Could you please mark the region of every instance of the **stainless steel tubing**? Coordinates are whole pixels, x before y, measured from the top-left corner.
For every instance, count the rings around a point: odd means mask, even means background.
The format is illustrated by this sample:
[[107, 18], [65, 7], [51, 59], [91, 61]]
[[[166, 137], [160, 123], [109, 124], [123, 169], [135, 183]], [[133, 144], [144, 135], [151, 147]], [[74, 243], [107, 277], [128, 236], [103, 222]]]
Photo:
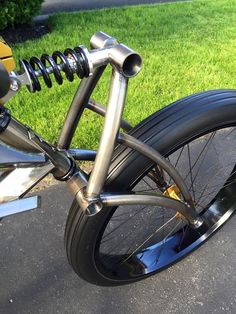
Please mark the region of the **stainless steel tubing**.
[[[104, 117], [106, 114], [106, 107], [98, 103], [91, 99], [90, 99], [86, 107], [96, 113]], [[120, 127], [125, 131], [128, 132], [133, 128], [131, 124], [127, 121], [123, 119], [122, 118], [121, 123]]]
[[137, 194], [133, 193], [120, 195], [112, 194], [107, 194], [105, 193], [100, 195], [101, 200], [103, 205], [108, 206], [136, 205], [145, 205], [160, 206], [176, 210], [178, 212], [189, 221], [192, 225], [197, 226], [202, 223], [201, 219], [193, 208], [188, 206], [182, 202], [171, 198], [160, 195], [148, 194]]
[[142, 65], [142, 60], [139, 54], [126, 46], [122, 44], [118, 43], [116, 39], [102, 32], [99, 32], [94, 34], [90, 41], [92, 48], [95, 48], [95, 50], [90, 51], [88, 57], [93, 65], [94, 67], [103, 65], [108, 63], [108, 62], [115, 66], [125, 77], [129, 78], [134, 76], [138, 74], [141, 69]]
[[92, 50], [88, 55], [88, 58], [94, 69], [95, 68], [100, 67], [108, 64], [109, 63], [115, 66], [121, 74], [122, 73], [125, 77], [129, 78], [133, 77], [138, 74], [141, 69], [142, 65], [142, 60], [139, 54], [133, 51], [133, 50], [122, 44], [118, 44], [108, 48]]
[[192, 207], [194, 208], [194, 206], [192, 198], [190, 193], [184, 181], [178, 172], [172, 164], [158, 152], [154, 149], [146, 144], [131, 136], [127, 134], [122, 134], [120, 133], [118, 138], [118, 142], [123, 144], [139, 152], [154, 162], [166, 171], [175, 182], [179, 188], [183, 196], [185, 201]]
[[33, 153], [37, 153], [41, 152], [35, 144], [30, 140], [27, 127], [12, 117], [11, 118], [10, 122], [5, 130], [1, 133], [0, 134], [0, 140], [12, 147], [19, 149], [19, 150]]
[[87, 195], [92, 197], [99, 195], [104, 184], [107, 174], [115, 144], [116, 139], [120, 125], [122, 115], [124, 106], [127, 88], [128, 80], [121, 75], [116, 69], [113, 69], [110, 91], [109, 97], [109, 101], [105, 118], [104, 126], [93, 170], [91, 175], [89, 181], [87, 189]]
[[97, 68], [92, 76], [83, 79], [81, 82], [72, 102], [69, 110], [66, 117], [59, 139], [58, 144], [58, 148], [63, 149], [68, 149], [70, 145], [75, 131], [81, 116], [86, 105], [94, 89], [104, 70], [106, 66], [102, 66], [104, 67]]

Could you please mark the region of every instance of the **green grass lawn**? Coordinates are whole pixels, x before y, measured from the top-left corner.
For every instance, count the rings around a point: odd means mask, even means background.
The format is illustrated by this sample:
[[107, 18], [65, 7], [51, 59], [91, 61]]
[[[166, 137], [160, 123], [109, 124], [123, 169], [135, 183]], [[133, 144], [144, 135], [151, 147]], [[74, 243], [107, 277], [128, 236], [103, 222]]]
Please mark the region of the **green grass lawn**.
[[[142, 119], [177, 99], [196, 92], [210, 89], [225, 88], [236, 88], [236, 0], [213, 0], [200, 1], [196, 0], [191, 3], [183, 3], [139, 6], [91, 11], [69, 14], [59, 14], [50, 18], [52, 32], [39, 40], [13, 46], [15, 59], [28, 58], [34, 55], [39, 56], [43, 53], [51, 53], [55, 50], [63, 50], [67, 47], [73, 47], [79, 44], [89, 45], [89, 40], [92, 34], [100, 30], [108, 33], [139, 52], [143, 58], [143, 69], [138, 76], [130, 80], [126, 107], [124, 115], [132, 124], [137, 124]], [[70, 102], [79, 82], [77, 79], [72, 83], [66, 82], [60, 87], [55, 83], [52, 89], [43, 86], [41, 93], [30, 94], [25, 87], [10, 103], [13, 115], [29, 125], [48, 140], [54, 142], [56, 141]], [[73, 142], [73, 146], [88, 147], [96, 148], [103, 119], [90, 112], [86, 111]], [[94, 94], [94, 98], [102, 103], [106, 104], [110, 72], [108, 68]]]

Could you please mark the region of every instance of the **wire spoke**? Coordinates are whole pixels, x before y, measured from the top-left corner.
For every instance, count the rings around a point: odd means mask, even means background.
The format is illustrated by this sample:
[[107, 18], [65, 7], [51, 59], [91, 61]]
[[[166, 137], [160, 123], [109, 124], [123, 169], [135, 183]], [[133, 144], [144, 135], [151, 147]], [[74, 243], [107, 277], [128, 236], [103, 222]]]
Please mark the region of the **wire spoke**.
[[143, 180], [151, 189], [155, 189], [144, 179]]
[[123, 225], [125, 224], [133, 218], [142, 211], [146, 208], [148, 207], [146, 206], [143, 207], [139, 210], [134, 213], [136, 214], [134, 214], [127, 219], [121, 224], [105, 235], [103, 238], [104, 239], [109, 235], [111, 234]]
[[[214, 134], [214, 135], [210, 137], [210, 141], [207, 142], [210, 143], [208, 146], [207, 150], [205, 150], [205, 153], [204, 153], [202, 161], [199, 167], [198, 166], [198, 170], [197, 170], [192, 182], [192, 183], [189, 189], [191, 189], [199, 173], [201, 168], [202, 168], [203, 163], [206, 157], [210, 147], [212, 143], [213, 139], [215, 135], [215, 131]], [[200, 158], [200, 155], [202, 155], [203, 150], [199, 156]], [[205, 144], [204, 148], [204, 150], [206, 146]], [[199, 160], [199, 158], [197, 159]], [[196, 163], [195, 164], [196, 166]]]
[[146, 192], [155, 191], [157, 190], [154, 188], [150, 189], [146, 189], [140, 190], [135, 190], [136, 193]]
[[179, 161], [181, 156], [182, 156], [183, 151], [185, 147], [186, 146], [183, 146], [180, 152], [176, 162], [175, 163], [174, 167], [177, 167]]
[[[126, 254], [128, 254], [128, 253], [132, 247], [135, 242], [136, 241], [133, 241], [129, 248], [126, 250]], [[163, 217], [169, 219], [173, 217], [173, 216], [169, 217]], [[163, 223], [164, 225], [164, 221], [163, 219]], [[164, 230], [164, 228], [161, 229]], [[162, 235], [163, 237], [163, 232]], [[135, 238], [135, 240], [136, 240], [136, 239]], [[124, 255], [125, 255], [125, 254], [124, 253]]]
[[125, 263], [128, 259], [129, 259], [139, 250], [143, 247], [143, 245], [147, 243], [150, 239], [154, 237], [154, 235], [155, 235], [165, 227], [172, 221], [177, 217], [177, 214], [176, 214], [171, 218], [163, 225], [155, 230], [154, 233], [153, 233], [144, 241], [130, 254], [129, 255], [125, 260], [123, 260], [121, 264]]
[[[207, 194], [205, 194], [203, 193], [207, 190], [206, 189], [212, 181], [214, 177], [215, 178], [218, 174], [218, 171], [213, 177], [211, 181], [206, 184], [201, 193], [198, 199], [197, 201], [196, 199], [196, 205], [198, 205], [203, 196], [204, 197], [210, 195], [217, 192], [219, 186], [220, 188], [222, 185], [222, 183], [221, 183], [217, 185], [212, 186], [212, 188], [218, 188]], [[228, 179], [228, 184], [224, 185], [223, 186], [225, 189], [228, 185], [229, 186], [236, 182], [236, 179], [232, 180], [234, 181], [229, 181]], [[233, 176], [236, 172], [235, 170], [230, 176], [229, 178]]]
[[181, 223], [181, 221], [179, 221], [175, 226], [165, 237], [162, 241], [164, 243], [162, 243], [158, 253], [156, 257], [154, 262], [151, 264], [157, 263], [160, 257], [162, 252], [167, 239], [169, 238], [169, 236], [175, 232]]
[[195, 195], [193, 187], [193, 178], [192, 169], [191, 162], [190, 153], [189, 144], [187, 145], [188, 155], [188, 161], [190, 169], [190, 173], [191, 187], [193, 195], [193, 199], [195, 202]]
[[[168, 265], [168, 261], [174, 261], [184, 249], [191, 246], [196, 241], [195, 232], [184, 220], [179, 219], [177, 212], [157, 205], [153, 206], [137, 204], [133, 209], [125, 205], [118, 207], [109, 220], [100, 242], [101, 259], [105, 262], [104, 266], [115, 276], [131, 276], [135, 275], [140, 276]], [[224, 214], [231, 203], [221, 202], [229, 193], [229, 189], [233, 193], [236, 188], [236, 156], [233, 150], [234, 146], [229, 148], [229, 142], [234, 138], [236, 127], [224, 128], [197, 137], [186, 139], [182, 146], [170, 147], [172, 153], [167, 158], [176, 169], [186, 183], [194, 201], [198, 213], [208, 216], [210, 205], [224, 206], [218, 210]], [[133, 191], [139, 193], [163, 192], [162, 185], [162, 177], [160, 178], [154, 167], [137, 183]], [[164, 171], [160, 170], [160, 173], [164, 175], [164, 181], [168, 184], [173, 184], [173, 178]], [[211, 211], [212, 218], [218, 222], [218, 215]]]
[[[115, 237], [117, 237], [117, 235], [115, 235], [111, 237], [107, 238], [106, 236], [111, 234], [112, 232], [113, 234], [114, 228], [111, 233], [107, 234], [103, 237], [103, 240], [102, 239], [101, 244], [103, 244], [109, 241]], [[155, 221], [157, 221], [161, 219], [164, 217], [162, 216], [157, 216], [159, 217], [155, 217]], [[166, 218], [167, 219], [173, 217], [171, 216], [165, 216], [164, 218]], [[116, 229], [116, 230], [122, 226], [122, 224], [120, 224]], [[122, 239], [122, 241], [118, 244], [121, 244], [124, 239]], [[105, 241], [104, 239], [105, 237], [106, 239]], [[110, 253], [113, 251], [109, 252]], [[112, 219], [111, 220], [112, 222]]]
[[[212, 138], [212, 133], [211, 135], [205, 144], [203, 148], [198, 156], [196, 160], [193, 164], [192, 169], [193, 169], [202, 155], [205, 150], [205, 149], [211, 140]], [[190, 173], [190, 169], [189, 171], [185, 177], [184, 176], [184, 181], [186, 180]], [[208, 148], [209, 150], [209, 145]]]

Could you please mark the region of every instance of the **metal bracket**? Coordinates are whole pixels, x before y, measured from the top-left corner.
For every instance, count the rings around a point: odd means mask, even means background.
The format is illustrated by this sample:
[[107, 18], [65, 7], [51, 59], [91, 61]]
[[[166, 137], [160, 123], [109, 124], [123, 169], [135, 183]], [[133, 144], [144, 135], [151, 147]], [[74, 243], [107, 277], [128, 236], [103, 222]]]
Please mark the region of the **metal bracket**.
[[12, 201], [2, 204], [0, 204], [0, 218], [2, 218], [11, 215], [24, 212], [30, 210], [34, 209], [39, 208], [41, 204], [39, 196], [32, 196], [34, 197], [25, 198]]

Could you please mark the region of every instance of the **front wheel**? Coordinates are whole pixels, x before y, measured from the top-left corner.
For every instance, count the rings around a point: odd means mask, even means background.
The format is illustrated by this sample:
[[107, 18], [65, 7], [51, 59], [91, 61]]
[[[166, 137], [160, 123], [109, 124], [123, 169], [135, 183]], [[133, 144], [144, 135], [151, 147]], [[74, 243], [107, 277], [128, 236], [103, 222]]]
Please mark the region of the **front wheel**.
[[[147, 118], [132, 130], [131, 135], [147, 143], [167, 157], [183, 177], [192, 195], [196, 208], [208, 226], [203, 233], [191, 228], [172, 210], [155, 206], [120, 206], [116, 208], [103, 208], [99, 214], [89, 218], [74, 201], [68, 217], [65, 234], [65, 244], [69, 261], [77, 274], [89, 282], [101, 285], [118, 285], [133, 282], [147, 277], [173, 264], [191, 252], [206, 241], [233, 213], [236, 207], [236, 91], [221, 90], [202, 93], [190, 96], [178, 101]], [[137, 153], [119, 145], [115, 152], [107, 181], [106, 190], [111, 191], [122, 191], [133, 190], [146, 193], [153, 192], [161, 193], [159, 187], [151, 177], [149, 172], [156, 168], [151, 161]], [[165, 180], [172, 186], [171, 178], [165, 175]]]

